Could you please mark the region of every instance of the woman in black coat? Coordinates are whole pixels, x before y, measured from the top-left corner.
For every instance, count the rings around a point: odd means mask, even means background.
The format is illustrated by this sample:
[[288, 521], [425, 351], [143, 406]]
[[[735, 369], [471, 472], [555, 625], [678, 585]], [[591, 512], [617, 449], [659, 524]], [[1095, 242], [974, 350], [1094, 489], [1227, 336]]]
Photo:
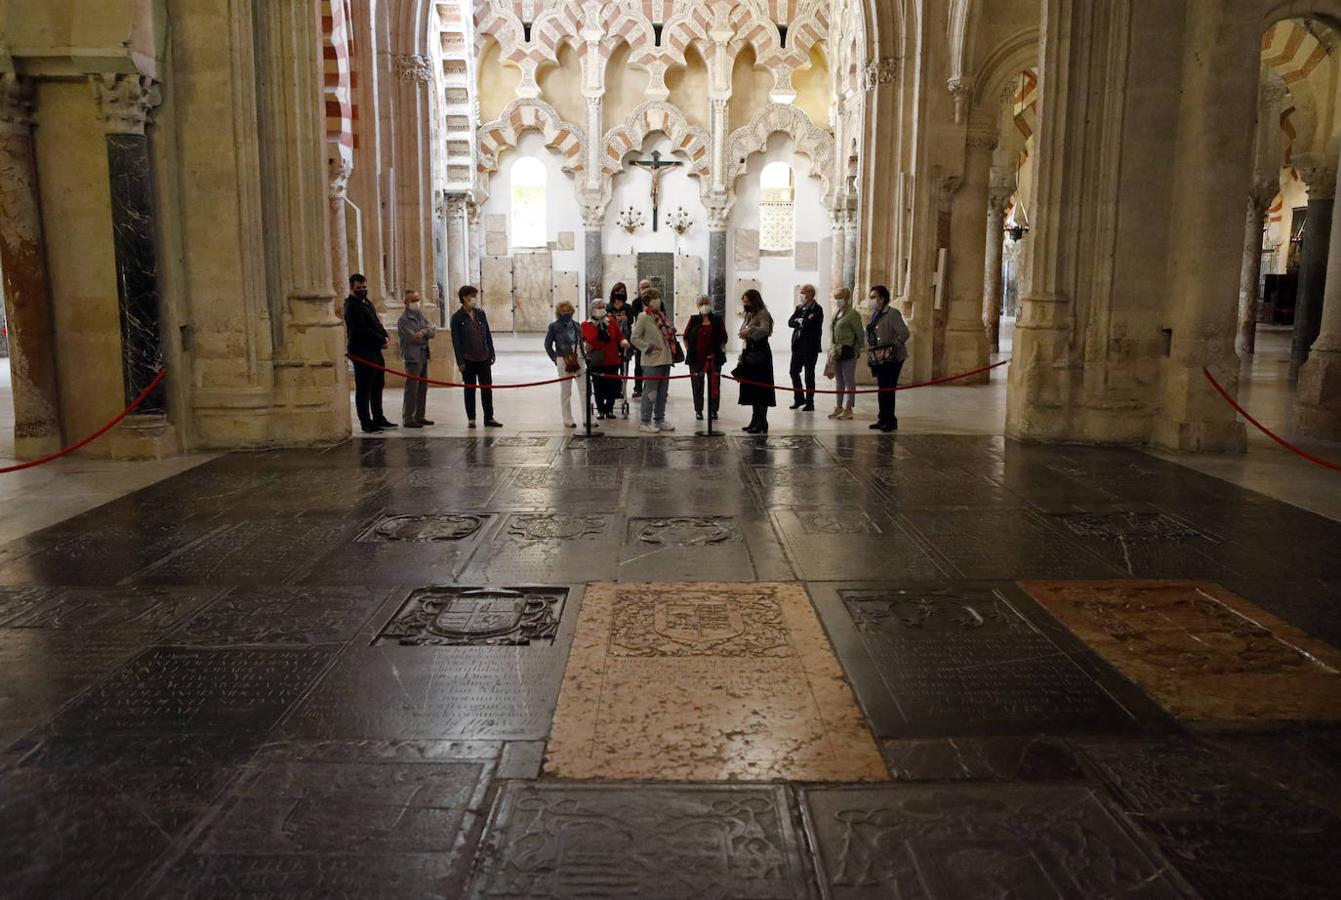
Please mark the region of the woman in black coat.
[[758, 291], [750, 288], [742, 296], [745, 319], [738, 336], [745, 342], [733, 375], [768, 387], [740, 383], [739, 405], [752, 407], [753, 413], [750, 423], [742, 429], [751, 434], [768, 433], [767, 409], [777, 404], [773, 386], [773, 369], [771, 352], [768, 342], [773, 330], [773, 322]]

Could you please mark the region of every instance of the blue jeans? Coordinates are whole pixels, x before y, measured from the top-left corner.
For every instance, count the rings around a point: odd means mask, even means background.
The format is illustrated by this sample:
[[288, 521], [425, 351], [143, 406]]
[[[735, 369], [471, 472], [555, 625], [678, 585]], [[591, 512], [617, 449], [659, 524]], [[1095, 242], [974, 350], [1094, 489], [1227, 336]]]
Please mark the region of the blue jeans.
[[664, 423], [668, 386], [669, 382], [661, 380], [646, 380], [670, 375], [671, 365], [660, 365], [656, 366], [643, 366], [644, 379], [640, 411], [641, 424]]

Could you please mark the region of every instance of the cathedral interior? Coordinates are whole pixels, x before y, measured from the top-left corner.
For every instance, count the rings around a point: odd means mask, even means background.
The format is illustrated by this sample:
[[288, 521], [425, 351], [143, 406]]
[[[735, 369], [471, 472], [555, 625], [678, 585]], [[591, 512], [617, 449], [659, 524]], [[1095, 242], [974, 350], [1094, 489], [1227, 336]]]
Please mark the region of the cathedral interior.
[[[0, 0], [0, 897], [938, 898], [1317, 898], [1341, 895], [1341, 474], [1341, 0]], [[659, 341], [682, 335], [691, 357], [658, 382], [650, 343], [606, 377], [548, 348], [621, 285]], [[691, 395], [694, 344], [714, 318], [725, 325], [721, 363]], [[835, 387], [840, 318], [856, 319], [855, 388]], [[895, 369], [878, 338], [884, 316], [907, 325]], [[804, 285], [820, 307], [815, 351], [803, 349]], [[601, 377], [618, 384], [614, 415], [591, 421]], [[773, 396], [763, 430], [747, 422], [750, 388]], [[385, 329], [375, 370], [355, 337]], [[750, 384], [763, 340], [772, 381]]]

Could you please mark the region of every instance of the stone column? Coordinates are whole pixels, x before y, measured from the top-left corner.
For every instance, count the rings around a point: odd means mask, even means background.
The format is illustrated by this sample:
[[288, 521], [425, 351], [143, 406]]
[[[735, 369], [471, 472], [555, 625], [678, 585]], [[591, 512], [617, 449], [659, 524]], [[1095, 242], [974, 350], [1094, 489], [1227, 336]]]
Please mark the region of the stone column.
[[1247, 443], [1243, 424], [1205, 378], [1203, 367], [1233, 391], [1240, 366], [1234, 351], [1237, 313], [1235, 304], [1242, 237], [1242, 193], [1216, 190], [1215, 185], [1243, 185], [1252, 167], [1252, 116], [1257, 89], [1260, 42], [1259, 26], [1244, 17], [1235, 0], [1188, 0], [1183, 47], [1179, 116], [1174, 158], [1175, 177], [1170, 217], [1170, 318], [1173, 325], [1169, 359], [1165, 367], [1162, 406], [1154, 422], [1153, 437], [1157, 446], [1176, 451], [1241, 451]]
[[1324, 299], [1320, 313], [1320, 332], [1301, 368], [1292, 411], [1293, 430], [1298, 436], [1331, 441], [1341, 441], [1341, 224], [1334, 219], [1332, 223]]
[[848, 194], [843, 233], [844, 245], [842, 276], [842, 285], [852, 292], [855, 300], [857, 291], [856, 280], [859, 240], [857, 205], [857, 197], [855, 190]]
[[1255, 176], [1249, 192], [1240, 283], [1236, 349], [1241, 357], [1250, 356], [1255, 352], [1255, 338], [1261, 269], [1262, 241], [1267, 209], [1279, 191], [1279, 173], [1260, 173]]
[[1301, 156], [1296, 167], [1308, 189], [1307, 218], [1301, 251], [1289, 371], [1290, 380], [1295, 381], [1303, 364], [1307, 359], [1310, 347], [1319, 334], [1323, 299], [1328, 270], [1328, 259], [1337, 173], [1335, 160], [1330, 161], [1319, 156]]
[[584, 300], [589, 306], [590, 301], [603, 295], [604, 285], [603, 229], [604, 217], [604, 206], [589, 205], [582, 208], [582, 218], [584, 226], [585, 267], [585, 277]]
[[348, 285], [348, 277], [352, 272], [349, 261], [346, 204], [349, 181], [353, 171], [353, 165], [341, 155], [329, 160], [329, 207], [332, 259], [332, 282], [335, 295], [334, 312], [337, 317], [342, 317], [343, 312], [340, 299]]
[[0, 74], [0, 270], [3, 274], [3, 295], [7, 325], [15, 421], [15, 456], [20, 459], [37, 458], [61, 448], [60, 400], [55, 359], [55, 342], [32, 132], [33, 84], [10, 73]]
[[1005, 235], [1004, 230], [1005, 215], [1015, 188], [1015, 178], [1009, 171], [994, 167], [991, 173], [986, 221], [986, 263], [984, 273], [984, 296], [982, 314], [990, 351], [994, 353], [1000, 352], [1000, 321], [1002, 313], [1002, 303]]
[[708, 206], [709, 242], [708, 279], [708, 294], [712, 299], [714, 311], [719, 315], [725, 316], [727, 303], [726, 290], [727, 241], [726, 222], [729, 210], [725, 207]]
[[447, 272], [445, 308], [451, 311], [456, 308], [459, 288], [470, 282], [469, 265], [469, 248], [467, 244], [466, 213], [466, 197], [461, 194], [448, 194], [447, 198], [445, 255]]
[[[142, 75], [110, 74], [92, 76], [91, 80], [107, 134], [111, 208], [123, 357], [123, 391], [127, 405], [144, 391], [164, 365], [161, 336], [155, 243], [155, 215], [151, 192], [149, 150], [145, 129], [152, 111], [160, 102], [159, 86], [151, 79]], [[163, 415], [166, 411], [166, 392], [161, 382], [136, 411], [136, 415]]]
[[[983, 279], [987, 258], [987, 247], [983, 223], [987, 216], [992, 159], [997, 143], [995, 127], [969, 130], [962, 183], [952, 199], [948, 290], [944, 292], [947, 310], [945, 374], [955, 374], [977, 368], [986, 363], [989, 353], [987, 336], [982, 327]], [[961, 380], [958, 384], [987, 383], [990, 373], [985, 373]]]
[[[432, 64], [428, 57], [403, 53], [392, 58], [396, 80], [395, 127], [396, 224], [397, 236], [395, 244], [397, 255], [395, 278], [400, 294], [409, 289], [419, 289], [427, 304], [433, 275], [433, 255], [430, 221], [432, 211], [430, 125], [433, 107], [429, 93], [433, 80]], [[388, 296], [388, 306], [399, 307], [403, 298]]]

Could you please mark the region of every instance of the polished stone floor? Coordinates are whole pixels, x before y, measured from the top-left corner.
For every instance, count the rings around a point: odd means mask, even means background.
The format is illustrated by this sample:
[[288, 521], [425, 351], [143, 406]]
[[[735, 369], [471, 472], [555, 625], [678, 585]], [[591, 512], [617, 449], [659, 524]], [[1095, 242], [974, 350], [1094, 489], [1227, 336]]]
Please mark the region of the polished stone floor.
[[676, 435], [584, 437], [533, 432], [359, 439], [328, 449], [225, 455], [0, 545], [0, 895], [11, 897], [323, 896], [632, 897], [1334, 897], [1341, 828], [1341, 523], [1139, 451], [1023, 445], [995, 435], [870, 434], [866, 429], [701, 439]]

